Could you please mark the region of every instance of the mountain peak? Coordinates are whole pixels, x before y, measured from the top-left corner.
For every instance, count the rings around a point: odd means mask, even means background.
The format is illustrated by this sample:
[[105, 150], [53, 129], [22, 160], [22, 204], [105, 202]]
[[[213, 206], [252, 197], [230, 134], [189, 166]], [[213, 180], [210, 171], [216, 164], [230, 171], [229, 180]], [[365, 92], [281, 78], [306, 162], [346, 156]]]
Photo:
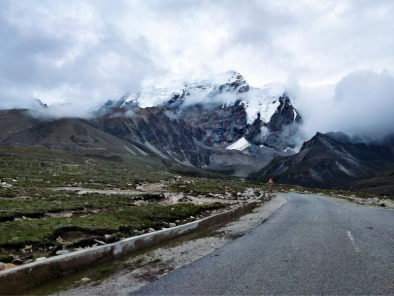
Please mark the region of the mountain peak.
[[284, 96], [285, 90], [282, 84], [276, 83], [272, 83], [262, 88], [251, 88], [240, 73], [234, 70], [230, 70], [208, 78], [202, 79], [197, 79], [187, 82], [178, 80], [172, 80], [150, 83], [144, 86], [141, 91], [132, 94], [125, 98], [126, 96], [117, 101], [110, 102], [98, 110], [106, 110], [116, 108], [129, 108], [135, 106], [142, 108], [153, 107], [167, 105], [174, 110], [181, 106], [189, 106], [193, 104], [217, 103], [219, 105], [228, 106], [233, 104], [237, 101], [241, 102], [247, 114], [247, 123], [252, 124], [260, 113], [260, 119], [267, 124], [281, 103], [280, 98]]
[[48, 108], [48, 105], [43, 103], [42, 101], [38, 99], [34, 99], [32, 103], [31, 101], [30, 108], [31, 109], [35, 110], [39, 110], [43, 109]]

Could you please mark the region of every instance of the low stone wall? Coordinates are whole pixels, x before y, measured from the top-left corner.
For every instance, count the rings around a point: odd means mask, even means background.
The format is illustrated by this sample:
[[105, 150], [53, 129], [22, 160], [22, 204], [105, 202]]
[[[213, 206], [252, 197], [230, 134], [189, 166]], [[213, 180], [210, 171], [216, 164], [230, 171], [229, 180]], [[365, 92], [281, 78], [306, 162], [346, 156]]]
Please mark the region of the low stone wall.
[[139, 251], [193, 232], [209, 228], [225, 222], [231, 219], [237, 218], [251, 211], [258, 203], [252, 202], [240, 206], [223, 213], [214, 215], [206, 218], [183, 225], [172, 228], [125, 239], [115, 243], [84, 250], [74, 252], [67, 254], [49, 258], [42, 261], [35, 262], [6, 270], [0, 272], [0, 295], [9, 295], [16, 294], [50, 280], [61, 276], [102, 262], [120, 257], [134, 252]]

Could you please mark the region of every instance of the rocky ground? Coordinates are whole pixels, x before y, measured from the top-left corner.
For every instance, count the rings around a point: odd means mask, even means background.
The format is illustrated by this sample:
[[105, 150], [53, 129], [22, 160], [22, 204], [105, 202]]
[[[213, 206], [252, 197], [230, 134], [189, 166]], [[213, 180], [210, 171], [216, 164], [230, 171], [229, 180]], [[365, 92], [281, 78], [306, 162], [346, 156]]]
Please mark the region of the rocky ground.
[[[217, 186], [218, 182], [211, 184], [212, 193], [202, 189], [198, 183], [211, 183], [207, 181], [178, 177], [166, 181], [152, 182], [139, 182], [127, 185], [132, 189], [125, 189], [109, 186], [105, 189], [96, 189], [75, 186], [51, 187], [44, 188], [48, 193], [48, 197], [35, 198], [23, 196], [9, 197], [3, 201], [9, 207], [16, 211], [14, 215], [5, 212], [4, 221], [0, 221], [0, 230], [4, 230], [5, 235], [0, 239], [0, 270], [10, 269], [20, 265], [88, 248], [93, 248], [120, 240], [124, 238], [174, 227], [226, 211], [250, 200], [267, 200], [269, 196], [262, 187], [247, 187], [241, 182], [240, 186]], [[51, 196], [52, 192], [63, 195], [55, 198]], [[54, 210], [53, 205], [59, 207]], [[59, 222], [66, 223], [61, 226]]]
[[225, 245], [235, 239], [243, 235], [263, 222], [285, 202], [285, 198], [278, 196], [254, 209], [252, 213], [242, 216], [238, 221], [227, 224], [205, 237], [179, 242], [172, 246], [163, 247], [142, 255], [132, 257], [121, 264], [111, 269], [110, 273], [104, 280], [100, 279], [98, 281], [92, 278], [82, 278], [78, 281], [73, 283], [73, 287], [65, 291], [57, 292], [56, 295], [126, 295], [132, 291], [136, 290], [143, 286], [164, 276], [170, 272], [194, 261], [204, 256]]

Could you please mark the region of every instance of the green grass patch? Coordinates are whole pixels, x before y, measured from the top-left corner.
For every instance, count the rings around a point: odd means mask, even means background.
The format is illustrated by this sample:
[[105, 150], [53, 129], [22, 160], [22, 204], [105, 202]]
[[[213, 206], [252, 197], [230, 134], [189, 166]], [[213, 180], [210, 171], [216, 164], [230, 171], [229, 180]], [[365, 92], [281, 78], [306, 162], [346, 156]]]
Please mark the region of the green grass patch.
[[157, 221], [174, 221], [180, 219], [184, 219], [207, 209], [214, 209], [221, 208], [222, 204], [201, 205], [187, 204], [165, 205], [151, 204], [140, 207], [134, 207], [128, 206], [120, 207], [116, 204], [97, 214], [92, 213], [78, 217], [61, 218], [51, 218], [27, 220], [0, 223], [0, 245], [8, 243], [14, 244], [25, 242], [40, 242], [53, 243], [56, 238], [53, 236], [53, 232], [58, 229], [68, 228], [97, 229], [106, 229], [118, 231], [120, 226], [130, 226], [131, 229], [145, 229], [156, 226]]
[[113, 268], [101, 268], [96, 271], [96, 280], [102, 280], [109, 276], [110, 275], [115, 272], [115, 269]]

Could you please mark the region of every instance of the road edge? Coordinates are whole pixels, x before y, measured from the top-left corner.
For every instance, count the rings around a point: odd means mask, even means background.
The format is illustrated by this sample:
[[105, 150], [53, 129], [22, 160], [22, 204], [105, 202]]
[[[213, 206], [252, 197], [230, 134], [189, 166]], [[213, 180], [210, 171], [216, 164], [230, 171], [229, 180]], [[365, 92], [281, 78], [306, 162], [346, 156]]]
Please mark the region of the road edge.
[[188, 234], [224, 223], [229, 220], [239, 217], [253, 210], [260, 203], [256, 201], [252, 201], [225, 212], [183, 225], [172, 228], [125, 239], [115, 243], [75, 252], [50, 258], [40, 261], [31, 263], [3, 271], [0, 271], [0, 279], [1, 295], [10, 295], [19, 293], [43, 283], [52, 279], [60, 277], [66, 274], [92, 266], [109, 260], [114, 259], [133, 253], [179, 237]]

